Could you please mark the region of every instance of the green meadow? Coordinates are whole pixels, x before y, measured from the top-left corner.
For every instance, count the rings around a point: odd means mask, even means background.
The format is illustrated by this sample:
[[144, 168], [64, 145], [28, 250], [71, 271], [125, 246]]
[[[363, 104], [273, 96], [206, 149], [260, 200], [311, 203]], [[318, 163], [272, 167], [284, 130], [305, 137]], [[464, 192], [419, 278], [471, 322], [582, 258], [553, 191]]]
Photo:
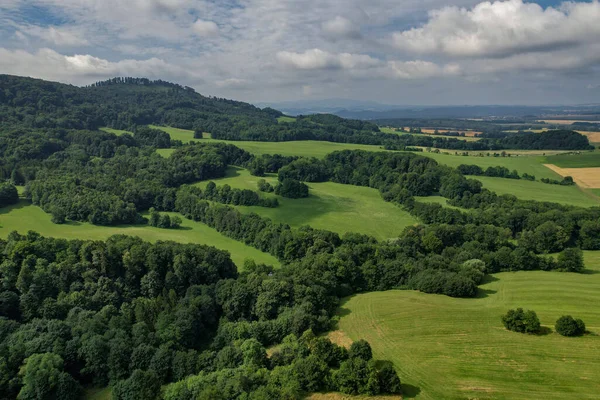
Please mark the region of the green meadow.
[[[278, 266], [279, 262], [275, 257], [220, 234], [215, 230], [201, 223], [184, 219], [180, 229], [161, 229], [145, 225], [137, 226], [123, 226], [109, 227], [71, 221], [62, 225], [58, 225], [51, 222], [51, 216], [38, 207], [22, 199], [17, 205], [0, 208], [0, 237], [6, 238], [10, 232], [17, 231], [22, 234], [32, 230], [37, 232], [44, 236], [70, 239], [103, 240], [113, 235], [122, 234], [139, 237], [150, 242], [163, 241], [173, 241], [183, 243], [195, 243], [209, 245], [220, 249], [230, 251], [232, 259], [239, 268], [243, 267], [245, 258], [253, 259], [257, 262]], [[172, 215], [178, 214], [168, 213]]]
[[112, 133], [118, 136], [122, 135], [126, 133], [133, 135], [132, 132], [127, 131], [123, 130], [114, 129], [106, 127], [99, 128], [100, 131], [103, 131], [108, 133]]
[[520, 199], [552, 202], [583, 207], [587, 207], [600, 206], [600, 201], [597, 196], [577, 186], [570, 186], [552, 185], [536, 181], [518, 180], [494, 177], [472, 176], [471, 178], [481, 181], [484, 187], [498, 194], [511, 194]]
[[295, 122], [296, 120], [296, 118], [295, 117], [285, 116], [280, 116], [282, 117], [278, 117], [277, 120], [280, 123], [286, 123]]
[[600, 151], [591, 152], [578, 154], [565, 154], [549, 156], [545, 157], [545, 163], [549, 164], [553, 164], [561, 168], [583, 168], [600, 167]]
[[[308, 225], [315, 228], [330, 230], [342, 234], [349, 232], [356, 232], [371, 235], [381, 240], [396, 237], [405, 227], [419, 223], [416, 219], [398, 207], [383, 200], [376, 189], [341, 184], [330, 182], [322, 183], [307, 183], [310, 189], [310, 197], [302, 199], [290, 199], [264, 193], [264, 197], [277, 197], [280, 206], [276, 208], [269, 208], [254, 206], [238, 206], [239, 211], [247, 213], [253, 212], [277, 222], [286, 223], [293, 227]], [[250, 175], [249, 171], [239, 168], [229, 168], [227, 177], [213, 180], [218, 186], [228, 184], [234, 188], [257, 190], [257, 181], [261, 178]], [[264, 178], [273, 185], [278, 182], [275, 174]], [[198, 186], [205, 187], [208, 182], [200, 182]]]
[[[498, 273], [491, 276], [487, 283], [482, 284], [479, 298], [463, 299], [400, 290], [362, 294], [347, 299], [340, 308], [339, 329], [352, 340], [365, 339], [371, 343], [376, 357], [392, 360], [406, 388], [406, 397], [424, 399], [597, 399], [600, 392], [600, 310], [597, 306], [600, 302], [600, 252], [585, 252], [585, 260], [588, 271], [583, 274], [535, 271]], [[510, 308], [522, 307], [536, 311], [542, 323], [550, 331], [542, 335], [526, 335], [505, 330], [499, 318]], [[554, 332], [554, 323], [563, 314], [583, 319], [591, 333], [579, 338], [565, 338]]]

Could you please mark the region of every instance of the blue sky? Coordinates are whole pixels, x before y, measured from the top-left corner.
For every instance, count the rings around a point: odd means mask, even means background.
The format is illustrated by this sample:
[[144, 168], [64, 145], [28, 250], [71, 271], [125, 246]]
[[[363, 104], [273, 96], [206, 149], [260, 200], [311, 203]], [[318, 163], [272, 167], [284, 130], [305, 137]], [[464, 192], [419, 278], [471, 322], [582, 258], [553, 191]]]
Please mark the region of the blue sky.
[[24, 75], [81, 85], [115, 76], [141, 76], [164, 79], [192, 86], [202, 93], [254, 102], [339, 98], [371, 100], [392, 104], [553, 104], [600, 103], [600, 5], [597, 0], [584, 2], [539, 1], [535, 3], [516, 0], [485, 2], [466, 0], [447, 1], [435, 0], [118, 0], [0, 0], [0, 73]]

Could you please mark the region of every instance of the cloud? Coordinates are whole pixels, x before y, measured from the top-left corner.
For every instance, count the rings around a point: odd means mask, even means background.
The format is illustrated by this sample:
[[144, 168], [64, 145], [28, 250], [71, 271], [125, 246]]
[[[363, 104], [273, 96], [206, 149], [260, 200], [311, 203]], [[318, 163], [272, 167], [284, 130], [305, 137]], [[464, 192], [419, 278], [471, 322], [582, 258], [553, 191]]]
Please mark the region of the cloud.
[[202, 37], [216, 37], [219, 33], [219, 28], [215, 22], [198, 19], [193, 25], [193, 29], [196, 34]]
[[457, 76], [462, 73], [461, 68], [458, 64], [448, 64], [444, 66], [440, 66], [432, 62], [419, 60], [414, 61], [405, 61], [407, 62], [392, 61], [388, 63], [390, 74], [391, 77], [399, 79], [422, 79], [436, 77], [453, 76]]
[[322, 25], [323, 32], [329, 37], [334, 39], [343, 38], [358, 38], [361, 36], [359, 26], [355, 23], [354, 23], [348, 19], [340, 16], [336, 16], [335, 18], [325, 21]]
[[344, 53], [338, 54], [334, 54], [316, 48], [300, 53], [284, 51], [277, 53], [277, 58], [283, 65], [294, 68], [308, 70], [331, 69], [362, 69], [375, 67], [380, 65], [381, 61], [367, 55]]
[[90, 83], [90, 80], [107, 78], [117, 76], [135, 76], [155, 78], [169, 78], [189, 79], [194, 78], [189, 72], [182, 68], [168, 63], [163, 60], [156, 58], [144, 60], [135, 60], [129, 59], [113, 62], [89, 55], [79, 55], [67, 56], [45, 47], [34, 53], [21, 50], [10, 50], [0, 47], [0, 68], [4, 73], [20, 75], [40, 77], [44, 79], [56, 80], [78, 84], [85, 83]]
[[71, 47], [72, 46], [81, 46], [88, 45], [89, 41], [82, 37], [83, 33], [68, 29], [69, 28], [63, 28], [51, 26], [45, 28], [37, 26], [22, 26], [17, 33], [29, 37], [59, 46]]
[[521, 0], [507, 0], [509, 1], [481, 2], [471, 9], [460, 8], [452, 6], [429, 12], [429, 20], [424, 26], [394, 33], [393, 42], [396, 48], [417, 53], [445, 54], [451, 56], [492, 56], [499, 57], [528, 52], [546, 51], [575, 46], [579, 44], [597, 42], [600, 38], [600, 3], [596, 0], [590, 3], [564, 3], [558, 8], [549, 7], [545, 9], [534, 3], [525, 3]]
[[229, 79], [220, 80], [215, 82], [216, 86], [222, 88], [245, 89], [249, 88], [250, 86], [248, 81], [244, 79], [234, 78], [227, 78]]

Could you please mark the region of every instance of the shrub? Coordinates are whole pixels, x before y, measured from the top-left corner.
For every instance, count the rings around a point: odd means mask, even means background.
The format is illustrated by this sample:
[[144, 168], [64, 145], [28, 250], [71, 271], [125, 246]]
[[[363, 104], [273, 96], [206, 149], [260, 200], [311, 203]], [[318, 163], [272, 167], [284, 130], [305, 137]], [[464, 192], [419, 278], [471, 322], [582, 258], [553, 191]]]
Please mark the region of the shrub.
[[521, 308], [517, 308], [516, 310], [511, 309], [502, 317], [502, 321], [506, 329], [521, 333], [534, 333], [539, 332], [541, 325], [536, 313], [530, 310], [525, 311]]
[[557, 320], [555, 325], [555, 329], [560, 335], [570, 337], [575, 336], [579, 336], [584, 334], [586, 329], [585, 324], [581, 319], [574, 319], [571, 315], [561, 317]]
[[291, 179], [286, 178], [279, 184], [275, 188], [275, 194], [280, 195], [284, 197], [291, 198], [303, 198], [308, 197], [309, 193], [309, 189], [307, 185], [297, 180]]

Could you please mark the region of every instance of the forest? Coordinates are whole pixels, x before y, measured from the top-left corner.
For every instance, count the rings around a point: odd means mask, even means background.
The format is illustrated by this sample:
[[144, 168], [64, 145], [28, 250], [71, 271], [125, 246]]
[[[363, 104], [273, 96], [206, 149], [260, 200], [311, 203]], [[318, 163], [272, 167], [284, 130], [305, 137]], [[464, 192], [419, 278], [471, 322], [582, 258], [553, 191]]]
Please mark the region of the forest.
[[[84, 222], [99, 226], [144, 225], [176, 229], [180, 221], [166, 212], [205, 224], [228, 237], [273, 255], [283, 263], [279, 269], [249, 261], [238, 271], [228, 252], [201, 245], [158, 241], [154, 244], [120, 234], [103, 241], [66, 240], [12, 232], [0, 245], [0, 399], [78, 399], [86, 386], [112, 386], [113, 399], [302, 399], [307, 393], [336, 391], [347, 394], [400, 394], [401, 379], [390, 362], [374, 359], [370, 343], [358, 340], [346, 349], [322, 335], [335, 327], [337, 310], [344, 298], [354, 294], [393, 289], [408, 289], [454, 297], [474, 298], [487, 275], [503, 271], [537, 270], [580, 273], [583, 269], [583, 250], [600, 250], [600, 209], [524, 200], [486, 190], [472, 175], [494, 176], [503, 179], [532, 179], [501, 167], [479, 168], [467, 164], [455, 169], [413, 152], [335, 151], [323, 159], [274, 155], [256, 156], [231, 144], [194, 142], [184, 145], [145, 124], [168, 124], [235, 140], [321, 140], [373, 144], [423, 146], [421, 140], [526, 149], [551, 147], [588, 148], [587, 138], [569, 130], [467, 142], [456, 139], [385, 135], [372, 123], [324, 115], [300, 117], [293, 123], [278, 124], [278, 112], [228, 100], [200, 96], [188, 87], [143, 79], [119, 78], [83, 88], [0, 75], [0, 141], [1, 163], [0, 208], [19, 202], [18, 186], [24, 186], [23, 197], [52, 216], [55, 223]], [[263, 197], [262, 191], [289, 198], [308, 197], [310, 182], [332, 182], [376, 189], [383, 199], [416, 216], [421, 224], [407, 227], [394, 239], [382, 241], [361, 233], [340, 234], [307, 226], [296, 228], [250, 213], [242, 213], [235, 206], [278, 207], [277, 198]], [[229, 166], [246, 167], [256, 178], [276, 173], [278, 184], [270, 186], [260, 179], [256, 191], [209, 182], [203, 190], [194, 184], [224, 177]], [[445, 198], [452, 207], [422, 201], [417, 198], [436, 195]], [[103, 125], [134, 132], [117, 135], [96, 130]], [[156, 148], [174, 147], [169, 158], [157, 154]]]

